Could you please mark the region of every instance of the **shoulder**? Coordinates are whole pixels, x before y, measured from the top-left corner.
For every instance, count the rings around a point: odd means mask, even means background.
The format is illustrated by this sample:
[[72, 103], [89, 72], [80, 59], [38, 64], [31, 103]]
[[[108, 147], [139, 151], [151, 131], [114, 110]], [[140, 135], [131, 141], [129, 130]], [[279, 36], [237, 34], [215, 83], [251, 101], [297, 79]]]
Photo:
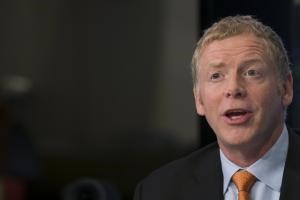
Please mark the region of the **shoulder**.
[[288, 132], [288, 148], [286, 158], [286, 167], [284, 168], [289, 168], [289, 166], [291, 166], [296, 167], [299, 171], [300, 167], [300, 162], [298, 158], [298, 157], [300, 154], [300, 132], [299, 130], [288, 127], [287, 126]]
[[216, 143], [213, 143], [190, 154], [184, 157], [177, 160], [171, 162], [165, 165], [151, 173], [146, 179], [151, 179], [157, 177], [170, 177], [174, 174], [178, 175], [182, 174], [186, 175], [188, 173], [192, 173], [195, 168], [202, 168], [206, 166], [206, 163], [212, 160], [215, 161], [215, 157], [216, 159], [219, 154], [218, 153], [218, 147]]
[[295, 145], [298, 148], [300, 148], [300, 129], [298, 129], [288, 128], [289, 138], [289, 142], [291, 145]]
[[300, 137], [300, 129], [298, 128], [288, 128], [289, 135], [290, 134], [295, 135], [299, 137]]
[[298, 171], [300, 170], [300, 162], [298, 158], [300, 154], [300, 131], [294, 129], [288, 128], [289, 138], [289, 143], [287, 155], [286, 162], [286, 168], [289, 169], [292, 167]]
[[300, 193], [299, 189], [296, 184], [300, 182], [300, 162], [298, 158], [300, 154], [300, 131], [294, 129], [288, 128], [289, 136], [289, 144], [287, 156], [285, 166], [283, 178], [282, 183], [281, 193], [282, 199], [299, 199], [300, 197]]
[[220, 165], [217, 164], [219, 159], [219, 149], [217, 143], [213, 143], [192, 153], [187, 156], [174, 161], [156, 170], [146, 177], [139, 185], [136, 190], [136, 199], [143, 199], [140, 195], [148, 197], [144, 199], [180, 199], [178, 195], [182, 191], [190, 191], [190, 194], [192, 194], [194, 190], [199, 192], [199, 183], [210, 178], [214, 174], [219, 174], [217, 173], [211, 173], [207, 171], [212, 170], [220, 170]]

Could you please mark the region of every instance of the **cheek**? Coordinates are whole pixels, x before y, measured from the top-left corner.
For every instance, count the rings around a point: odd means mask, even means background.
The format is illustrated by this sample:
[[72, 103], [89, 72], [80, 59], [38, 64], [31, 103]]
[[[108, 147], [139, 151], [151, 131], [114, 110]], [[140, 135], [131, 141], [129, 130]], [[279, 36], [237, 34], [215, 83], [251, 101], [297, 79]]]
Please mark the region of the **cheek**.
[[277, 111], [282, 108], [282, 98], [278, 89], [279, 88], [272, 87], [274, 88], [266, 88], [261, 90], [257, 90], [255, 91], [253, 96], [252, 97], [253, 102], [257, 102], [257, 106], [261, 107], [261, 108], [264, 112], [268, 112]]
[[210, 91], [213, 91], [208, 88], [209, 87], [204, 87], [202, 84], [202, 88], [198, 89], [198, 91], [194, 92], [195, 96], [195, 100], [197, 112], [200, 116], [201, 115], [207, 116], [211, 114], [218, 104], [217, 101], [218, 95], [215, 95], [217, 94]]
[[216, 111], [221, 104], [222, 96], [222, 95], [218, 93], [218, 90], [206, 90], [202, 100], [204, 109], [205, 109], [206, 113], [206, 115], [210, 115], [216, 112]]

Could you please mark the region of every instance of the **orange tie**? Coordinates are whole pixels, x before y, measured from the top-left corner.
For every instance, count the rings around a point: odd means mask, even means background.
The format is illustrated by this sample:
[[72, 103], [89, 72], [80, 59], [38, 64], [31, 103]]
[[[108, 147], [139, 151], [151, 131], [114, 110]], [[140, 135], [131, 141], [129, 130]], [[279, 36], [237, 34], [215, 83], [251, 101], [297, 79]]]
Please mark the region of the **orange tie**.
[[251, 188], [255, 182], [256, 181], [256, 177], [250, 173], [249, 172], [240, 170], [241, 171], [237, 171], [232, 177], [232, 180], [234, 184], [235, 184], [238, 190], [238, 200], [250, 200], [249, 193], [249, 192]]

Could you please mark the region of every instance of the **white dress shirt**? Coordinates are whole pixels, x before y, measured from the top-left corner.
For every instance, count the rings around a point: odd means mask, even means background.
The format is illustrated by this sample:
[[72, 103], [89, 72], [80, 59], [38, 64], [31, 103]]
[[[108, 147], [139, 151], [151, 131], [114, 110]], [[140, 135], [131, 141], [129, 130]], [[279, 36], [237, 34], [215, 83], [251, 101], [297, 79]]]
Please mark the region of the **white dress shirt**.
[[223, 187], [224, 200], [237, 200], [237, 195], [238, 191], [234, 184], [231, 180], [231, 176], [240, 169], [246, 170], [253, 174], [258, 179], [252, 187], [250, 193], [251, 200], [279, 200], [280, 195], [280, 191], [282, 180], [284, 168], [288, 147], [288, 132], [285, 124], [282, 133], [276, 142], [266, 154], [250, 166], [246, 168], [243, 168], [229, 161], [220, 149], [220, 153], [223, 175], [224, 178]]

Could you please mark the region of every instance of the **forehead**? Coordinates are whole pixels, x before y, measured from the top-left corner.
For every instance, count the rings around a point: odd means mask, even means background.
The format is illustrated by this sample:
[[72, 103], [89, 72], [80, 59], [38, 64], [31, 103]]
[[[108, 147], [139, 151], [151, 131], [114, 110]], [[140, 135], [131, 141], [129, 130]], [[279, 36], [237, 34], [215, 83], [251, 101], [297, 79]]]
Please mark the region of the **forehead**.
[[202, 49], [200, 53], [200, 58], [198, 64], [199, 65], [218, 60], [223, 60], [228, 61], [231, 59], [235, 60], [238, 59], [257, 58], [261, 59], [266, 61], [269, 60], [266, 49], [265, 41], [262, 39], [250, 34], [239, 35], [230, 37], [220, 40], [215, 40], [205, 45]]
[[226, 53], [227, 50], [229, 55], [231, 52], [232, 54], [237, 53], [241, 53], [249, 51], [249, 52], [258, 53], [264, 53], [266, 49], [266, 46], [263, 40], [255, 36], [251, 35], [237, 35], [239, 36], [235, 36], [220, 40], [215, 40], [206, 45], [203, 49], [201, 55], [206, 54], [215, 53], [213, 52], [222, 53]]

